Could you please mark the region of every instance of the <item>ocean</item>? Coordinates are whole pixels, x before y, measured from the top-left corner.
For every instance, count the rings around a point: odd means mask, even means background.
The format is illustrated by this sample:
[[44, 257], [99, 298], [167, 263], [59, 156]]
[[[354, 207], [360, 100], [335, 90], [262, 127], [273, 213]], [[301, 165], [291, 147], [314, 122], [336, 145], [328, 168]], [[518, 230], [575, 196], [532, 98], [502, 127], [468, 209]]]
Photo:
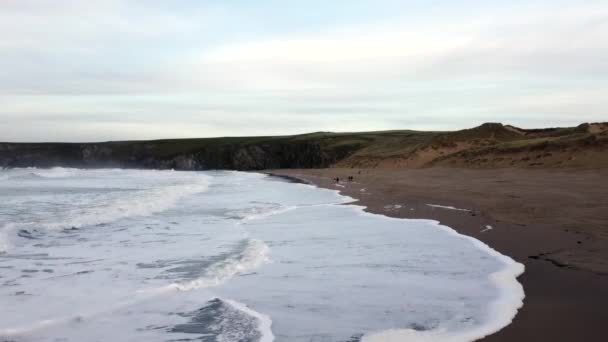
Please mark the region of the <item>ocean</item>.
[[261, 174], [225, 171], [193, 172], [112, 169], [90, 170], [55, 168], [51, 169], [12, 169], [0, 171], [0, 341], [180, 341], [233, 342], [310, 341], [315, 342], [472, 341], [508, 326], [521, 304], [525, 293], [516, 279], [524, 267], [473, 238], [464, 236], [434, 221], [397, 219], [368, 213], [340, 193]]

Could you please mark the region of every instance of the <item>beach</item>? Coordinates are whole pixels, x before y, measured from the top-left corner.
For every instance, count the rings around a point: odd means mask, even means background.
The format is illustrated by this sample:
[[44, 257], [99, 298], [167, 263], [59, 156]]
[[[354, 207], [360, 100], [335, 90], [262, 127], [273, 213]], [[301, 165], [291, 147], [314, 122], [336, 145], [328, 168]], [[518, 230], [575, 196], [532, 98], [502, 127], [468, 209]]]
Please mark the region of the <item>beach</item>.
[[[497, 333], [482, 340], [487, 341], [605, 341], [605, 323], [608, 319], [608, 236], [606, 229], [608, 222], [608, 181], [608, 170], [604, 169], [504, 169], [482, 170], [446, 168], [433, 168], [413, 170], [353, 169], [333, 168], [310, 170], [272, 170], [271, 174], [290, 177], [325, 188], [338, 190], [343, 194], [354, 198], [369, 211], [392, 217], [432, 219], [483, 242], [491, 247], [525, 265], [525, 273], [519, 277], [526, 295], [523, 306], [511, 324]], [[349, 176], [355, 177], [352, 182], [347, 180]]]

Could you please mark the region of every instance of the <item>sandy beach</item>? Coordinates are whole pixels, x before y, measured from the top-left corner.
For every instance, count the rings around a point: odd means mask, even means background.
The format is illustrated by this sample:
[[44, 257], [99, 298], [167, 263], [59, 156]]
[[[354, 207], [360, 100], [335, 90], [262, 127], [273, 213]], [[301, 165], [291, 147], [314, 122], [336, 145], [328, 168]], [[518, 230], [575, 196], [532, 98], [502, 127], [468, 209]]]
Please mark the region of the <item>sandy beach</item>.
[[[335, 189], [356, 199], [370, 211], [393, 217], [433, 219], [484, 242], [493, 248], [525, 265], [527, 271], [518, 279], [524, 287], [526, 295], [524, 304], [512, 324], [483, 341], [606, 341], [605, 324], [608, 320], [608, 216], [608, 170], [582, 170], [558, 169], [544, 170], [506, 169], [483, 170], [440, 168], [412, 170], [347, 169], [333, 168], [312, 170], [273, 170], [272, 174], [292, 177], [321, 187]], [[349, 176], [355, 177], [352, 182], [346, 181]], [[335, 177], [340, 177], [340, 183], [336, 183]]]

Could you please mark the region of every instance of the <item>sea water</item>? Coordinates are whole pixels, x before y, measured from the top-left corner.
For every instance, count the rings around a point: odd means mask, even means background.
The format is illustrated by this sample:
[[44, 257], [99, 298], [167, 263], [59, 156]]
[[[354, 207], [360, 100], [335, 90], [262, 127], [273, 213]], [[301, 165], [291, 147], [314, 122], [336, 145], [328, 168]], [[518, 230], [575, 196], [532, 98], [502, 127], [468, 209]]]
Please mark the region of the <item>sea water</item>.
[[188, 172], [137, 170], [86, 170], [56, 168], [47, 170], [17, 169], [0, 171], [0, 341], [203, 341], [208, 342], [333, 341], [472, 341], [507, 326], [522, 303], [523, 291], [516, 279], [524, 267], [476, 240], [461, 235], [431, 220], [402, 220], [366, 213], [361, 206], [346, 204], [353, 200], [334, 192], [255, 173], [223, 172]]

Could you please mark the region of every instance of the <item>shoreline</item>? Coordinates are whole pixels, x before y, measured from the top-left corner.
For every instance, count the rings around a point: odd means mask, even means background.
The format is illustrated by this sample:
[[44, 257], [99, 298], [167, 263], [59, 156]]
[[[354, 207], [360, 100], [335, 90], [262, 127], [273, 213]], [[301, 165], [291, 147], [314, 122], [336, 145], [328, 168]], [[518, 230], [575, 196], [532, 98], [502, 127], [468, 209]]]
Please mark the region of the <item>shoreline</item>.
[[[608, 279], [604, 261], [608, 256], [605, 241], [595, 228], [588, 231], [571, 227], [570, 220], [585, 220], [576, 216], [559, 218], [554, 211], [559, 214], [561, 201], [582, 194], [593, 200], [607, 187], [595, 182], [608, 175], [606, 170], [593, 170], [569, 172], [519, 170], [515, 171], [434, 169], [397, 171], [354, 169], [317, 169], [313, 170], [272, 170], [267, 174], [338, 191], [357, 200], [352, 204], [366, 206], [366, 211], [391, 217], [417, 219], [431, 219], [484, 243], [493, 249], [525, 265], [526, 271], [518, 279], [524, 288], [526, 298], [512, 323], [496, 333], [480, 340], [487, 341], [568, 341], [572, 340], [603, 341], [606, 337], [604, 324], [608, 319]], [[606, 221], [602, 213], [607, 200], [599, 197], [599, 202], [591, 211], [589, 203], [573, 203], [582, 212], [590, 212], [600, 228]], [[345, 179], [352, 174], [354, 182], [342, 182], [336, 187], [335, 177]], [[565, 185], [558, 189], [559, 196], [549, 190], [557, 190], [542, 181]], [[575, 183], [570, 178], [576, 178], [580, 181], [570, 188], [567, 184]], [[505, 204], [511, 196], [516, 204]], [[441, 178], [440, 184], [431, 184]], [[597, 193], [589, 192], [598, 187]], [[582, 172], [585, 177], [577, 177]]]

